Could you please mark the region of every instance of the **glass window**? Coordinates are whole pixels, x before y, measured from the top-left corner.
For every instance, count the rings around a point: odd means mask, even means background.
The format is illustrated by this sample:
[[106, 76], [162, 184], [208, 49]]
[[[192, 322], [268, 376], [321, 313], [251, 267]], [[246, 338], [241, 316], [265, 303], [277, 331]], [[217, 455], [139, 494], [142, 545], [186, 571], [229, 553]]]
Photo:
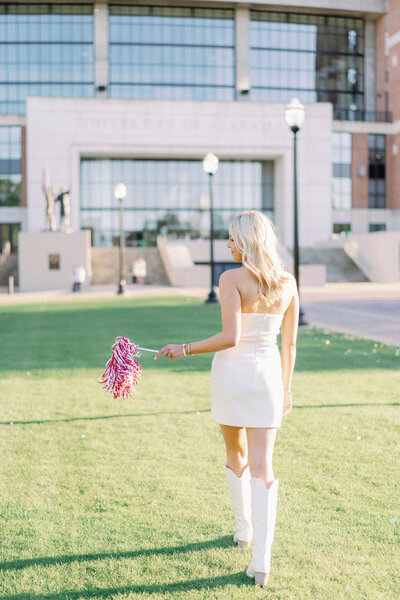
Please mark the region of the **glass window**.
[[11, 253], [18, 253], [18, 236], [21, 227], [19, 223], [0, 223], [0, 252], [4, 249], [6, 244], [8, 243], [10, 248]]
[[351, 171], [352, 165], [352, 138], [351, 133], [343, 132], [332, 132], [332, 205], [333, 209], [352, 209], [352, 175]]
[[22, 151], [21, 142], [21, 127], [16, 127], [0, 126], [0, 206], [17, 206], [21, 204], [21, 183], [22, 179], [21, 160]]
[[185, 7], [187, 8], [131, 6], [122, 6], [110, 5], [109, 30], [110, 52], [109, 60], [110, 76], [110, 97], [117, 98], [167, 99], [188, 100], [233, 100], [235, 91], [234, 72], [234, 10]]
[[0, 93], [0, 113], [24, 114], [25, 110], [25, 101], [27, 96], [75, 97], [92, 97], [94, 93], [93, 22], [92, 5], [36, 4], [9, 4], [0, 6]]
[[349, 234], [351, 231], [351, 224], [349, 223], [334, 223], [333, 226], [333, 233], [336, 234]]
[[369, 223], [369, 232], [386, 231], [386, 224], [384, 223]]
[[[208, 176], [203, 171], [201, 161], [108, 159], [84, 159], [81, 163], [81, 227], [92, 229], [94, 246], [106, 246], [118, 243], [119, 227], [119, 207], [117, 201], [112, 199], [115, 183], [122, 181], [126, 184], [128, 193], [124, 203], [124, 230], [127, 245], [155, 245], [157, 235], [162, 234], [173, 238], [192, 237], [208, 238], [210, 225]], [[226, 238], [229, 220], [240, 210], [249, 209], [261, 210], [273, 218], [274, 204], [274, 182], [273, 161], [220, 161], [218, 171], [213, 180], [213, 197], [215, 237]]]
[[286, 13], [252, 10], [250, 31], [252, 88], [250, 92], [250, 99], [255, 101], [288, 102], [296, 95], [304, 102], [331, 102], [334, 107], [335, 118], [355, 120], [364, 109], [364, 21], [360, 19]]
[[369, 208], [386, 208], [386, 135], [368, 134], [368, 141], [369, 163], [369, 180], [368, 184], [369, 190]]

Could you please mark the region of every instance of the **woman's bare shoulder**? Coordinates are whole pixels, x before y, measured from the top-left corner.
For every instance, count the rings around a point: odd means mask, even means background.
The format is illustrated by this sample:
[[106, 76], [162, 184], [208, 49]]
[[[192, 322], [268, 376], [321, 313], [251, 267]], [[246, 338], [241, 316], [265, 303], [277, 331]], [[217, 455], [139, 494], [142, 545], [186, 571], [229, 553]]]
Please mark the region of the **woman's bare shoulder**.
[[229, 281], [233, 282], [236, 281], [242, 277], [242, 273], [241, 272], [243, 271], [244, 267], [239, 267], [237, 268], [233, 268], [225, 270], [221, 275], [219, 279], [220, 282], [225, 281]]
[[290, 293], [292, 295], [294, 294], [296, 289], [297, 289], [297, 285], [295, 277], [289, 272], [285, 271], [283, 274], [284, 281], [283, 284], [283, 289], [286, 293]]
[[282, 274], [286, 281], [293, 283], [297, 282], [296, 281], [295, 278], [291, 273], [287, 271], [283, 271], [283, 273]]

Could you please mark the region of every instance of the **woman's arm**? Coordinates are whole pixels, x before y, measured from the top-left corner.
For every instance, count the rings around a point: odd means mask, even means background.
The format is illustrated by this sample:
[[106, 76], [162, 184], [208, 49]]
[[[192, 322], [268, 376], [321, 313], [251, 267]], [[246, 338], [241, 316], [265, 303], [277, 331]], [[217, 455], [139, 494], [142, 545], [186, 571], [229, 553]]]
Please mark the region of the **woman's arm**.
[[284, 315], [281, 328], [281, 354], [282, 376], [284, 391], [290, 394], [291, 390], [291, 384], [294, 368], [296, 356], [296, 344], [298, 327], [299, 313], [299, 298], [296, 285], [294, 282], [295, 291], [291, 301]]
[[[220, 351], [237, 345], [240, 337], [241, 329], [241, 299], [238, 289], [235, 284], [235, 279], [233, 269], [225, 272], [221, 275], [219, 282], [219, 288], [221, 308], [222, 328], [221, 332], [207, 339], [190, 343], [191, 354], [196, 354]], [[167, 358], [174, 359], [183, 356], [183, 352], [182, 345], [176, 345], [170, 344], [163, 347], [157, 354], [155, 360], [161, 355]]]

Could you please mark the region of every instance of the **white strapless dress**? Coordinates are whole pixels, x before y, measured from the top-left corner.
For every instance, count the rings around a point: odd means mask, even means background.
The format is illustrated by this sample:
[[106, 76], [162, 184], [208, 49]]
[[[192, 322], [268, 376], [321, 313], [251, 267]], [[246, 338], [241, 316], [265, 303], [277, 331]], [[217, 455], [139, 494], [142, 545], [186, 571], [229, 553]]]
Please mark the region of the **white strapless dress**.
[[284, 394], [283, 389], [280, 355], [277, 340], [283, 318], [283, 314], [241, 313], [241, 336], [237, 346], [215, 353], [212, 363], [211, 374], [211, 418], [221, 424], [242, 427], [281, 427]]

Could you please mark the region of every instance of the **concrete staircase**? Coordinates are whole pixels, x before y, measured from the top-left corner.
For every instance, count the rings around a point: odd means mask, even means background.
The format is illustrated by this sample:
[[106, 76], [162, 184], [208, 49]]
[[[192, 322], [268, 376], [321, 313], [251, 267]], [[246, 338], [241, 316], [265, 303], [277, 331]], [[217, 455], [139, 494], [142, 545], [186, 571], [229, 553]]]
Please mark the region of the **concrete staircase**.
[[[124, 251], [124, 277], [128, 283], [132, 283], [132, 265], [133, 261], [141, 257], [145, 259], [147, 267], [147, 275], [145, 279], [147, 284], [165, 285], [169, 285], [169, 279], [163, 262], [158, 249], [151, 247], [146, 248], [136, 247], [126, 247]], [[119, 273], [119, 251], [118, 247], [107, 248], [99, 247], [91, 247], [92, 284], [99, 285], [114, 283], [118, 281]]]
[[[158, 236], [157, 241], [157, 245], [159, 253], [169, 280], [170, 285], [180, 287], [207, 286], [210, 279], [210, 267], [207, 265], [196, 265], [190, 252], [184, 241], [175, 241], [171, 242], [162, 236]], [[209, 254], [206, 259], [209, 260]]]
[[306, 265], [326, 265], [326, 278], [327, 282], [365, 282], [370, 281], [341, 247], [322, 247], [316, 246], [314, 247], [307, 247], [301, 248], [300, 255], [300, 263]]

